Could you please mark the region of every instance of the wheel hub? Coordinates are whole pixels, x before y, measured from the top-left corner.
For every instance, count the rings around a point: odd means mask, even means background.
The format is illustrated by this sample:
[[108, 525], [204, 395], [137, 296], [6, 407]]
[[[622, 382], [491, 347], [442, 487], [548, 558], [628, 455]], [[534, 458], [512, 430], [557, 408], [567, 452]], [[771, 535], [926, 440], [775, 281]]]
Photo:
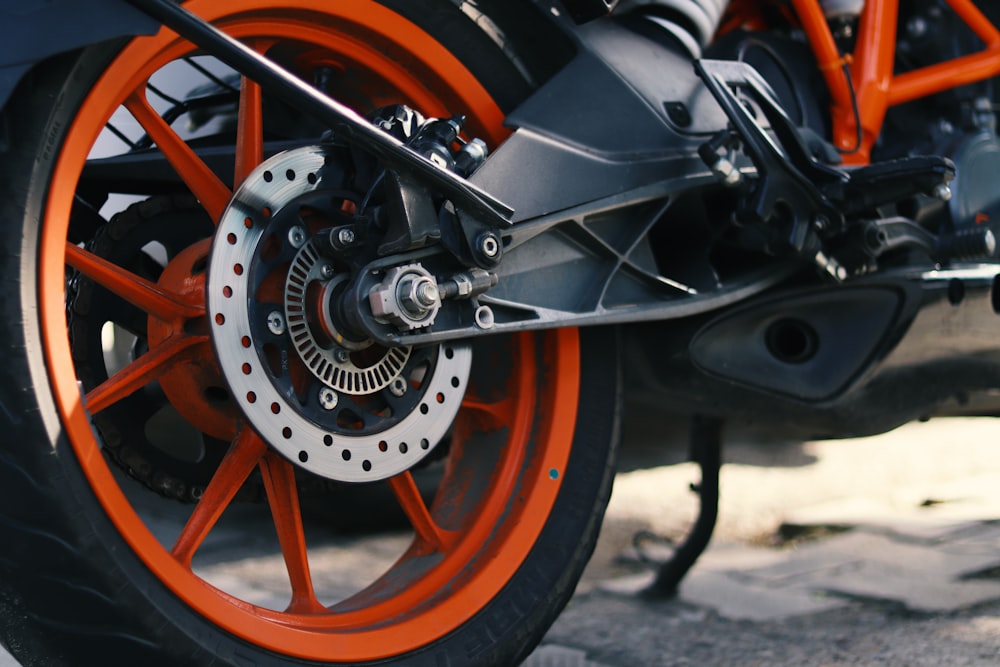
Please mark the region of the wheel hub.
[[234, 399], [256, 432], [289, 460], [314, 473], [336, 481], [365, 482], [388, 478], [410, 468], [426, 456], [448, 431], [464, 395], [472, 362], [468, 345], [449, 343], [433, 348], [384, 347], [369, 340], [354, 340], [339, 329], [328, 307], [339, 287], [349, 279], [351, 267], [322, 255], [312, 237], [350, 217], [343, 197], [347, 177], [328, 165], [342, 157], [326, 147], [307, 147], [284, 152], [263, 163], [239, 188], [220, 220], [209, 263], [207, 298], [213, 345]]

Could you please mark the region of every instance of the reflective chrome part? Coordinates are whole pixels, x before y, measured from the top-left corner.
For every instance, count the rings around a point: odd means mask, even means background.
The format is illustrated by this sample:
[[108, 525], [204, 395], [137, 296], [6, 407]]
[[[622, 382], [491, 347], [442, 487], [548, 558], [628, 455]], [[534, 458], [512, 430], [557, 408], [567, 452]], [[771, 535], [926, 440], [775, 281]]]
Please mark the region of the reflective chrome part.
[[[460, 407], [467, 386], [471, 364], [471, 348], [462, 342], [418, 348], [383, 346], [371, 341], [350, 340], [339, 335], [328, 310], [335, 289], [347, 279], [315, 250], [314, 242], [295, 231], [300, 199], [322, 186], [321, 171], [328, 156], [322, 147], [306, 147], [282, 153], [265, 162], [239, 187], [220, 221], [210, 259], [207, 289], [212, 341], [231, 394], [256, 432], [272, 447], [295, 464], [315, 474], [338, 481], [367, 482], [389, 478], [415, 466], [444, 437]], [[431, 274], [411, 268], [397, 272], [394, 295], [403, 308], [420, 310], [439, 298]], [[285, 299], [279, 310], [270, 302]]]
[[[330, 265], [320, 255], [311, 241], [303, 247], [296, 256], [287, 277], [284, 292], [289, 334], [294, 348], [311, 373], [329, 387], [341, 393], [356, 395], [368, 394], [383, 389], [402, 372], [410, 356], [410, 347], [397, 347], [366, 354], [364, 365], [358, 365], [352, 360], [349, 350], [360, 351], [371, 347], [371, 341], [354, 342], [340, 334], [325, 305], [330, 301], [333, 289], [346, 278], [336, 278]], [[313, 318], [322, 320], [322, 328], [337, 345], [322, 344], [310, 323], [310, 310]], [[318, 295], [317, 304], [306, 303], [310, 292]]]
[[369, 293], [369, 300], [372, 312], [378, 321], [395, 324], [400, 330], [406, 331], [432, 325], [441, 305], [441, 298], [436, 279], [418, 263], [390, 268], [382, 282], [371, 289]]

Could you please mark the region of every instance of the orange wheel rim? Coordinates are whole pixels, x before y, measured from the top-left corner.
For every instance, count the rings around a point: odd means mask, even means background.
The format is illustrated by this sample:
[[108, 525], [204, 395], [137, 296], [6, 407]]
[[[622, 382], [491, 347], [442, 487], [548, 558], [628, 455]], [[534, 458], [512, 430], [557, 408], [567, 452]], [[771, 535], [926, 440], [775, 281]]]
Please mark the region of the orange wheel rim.
[[[155, 539], [118, 487], [94, 437], [74, 373], [64, 306], [65, 266], [70, 265], [130, 299], [159, 321], [205, 316], [204, 300], [143, 282], [66, 241], [73, 195], [89, 151], [109, 116], [123, 103], [153, 139], [216, 220], [231, 193], [169, 129], [160, 125], [143, 93], [146, 81], [157, 68], [191, 51], [190, 46], [167, 31], [131, 42], [94, 85], [69, 130], [53, 174], [44, 216], [39, 267], [42, 330], [48, 370], [62, 423], [89, 482], [111, 521], [149, 569], [190, 607], [220, 627], [268, 650], [305, 659], [345, 661], [375, 660], [412, 651], [457, 629], [506, 585], [531, 550], [553, 506], [568, 460], [576, 414], [580, 351], [575, 329], [514, 336], [506, 349], [510, 370], [501, 393], [471, 391], [454, 426], [449, 465], [434, 505], [425, 506], [408, 472], [388, 482], [414, 527], [414, 540], [399, 563], [434, 562], [400, 585], [398, 571], [331, 607], [322, 605], [311, 581], [292, 466], [272, 453], [248, 428], [240, 431], [188, 525], [170, 550]], [[370, 100], [386, 93], [433, 116], [459, 109], [470, 116], [470, 132], [496, 144], [503, 138], [502, 113], [465, 67], [420, 29], [374, 2], [328, 3], [317, 0], [242, 0], [226, 3], [192, 0], [188, 8], [259, 48], [287, 40], [308, 45], [301, 57], [361, 71]], [[293, 596], [284, 612], [266, 609], [238, 600], [194, 574], [190, 559], [239, 484], [253, 469], [261, 471], [289, 576]], [[167, 325], [152, 351], [132, 364], [130, 377], [113, 378], [87, 396], [87, 405], [99, 408], [187, 359], [204, 357], [204, 341]], [[261, 161], [259, 89], [247, 82], [240, 104], [236, 180]], [[495, 441], [496, 462], [487, 476], [479, 462], [485, 441]], [[485, 481], [473, 496], [468, 489], [467, 469], [476, 466]]]

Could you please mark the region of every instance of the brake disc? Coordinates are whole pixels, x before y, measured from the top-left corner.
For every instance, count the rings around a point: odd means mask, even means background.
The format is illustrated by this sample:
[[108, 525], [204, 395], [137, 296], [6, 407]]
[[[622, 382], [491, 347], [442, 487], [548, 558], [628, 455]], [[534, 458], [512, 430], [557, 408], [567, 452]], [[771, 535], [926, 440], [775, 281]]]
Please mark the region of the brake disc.
[[471, 349], [463, 343], [449, 343], [426, 348], [384, 347], [370, 340], [353, 340], [339, 332], [330, 308], [338, 289], [349, 277], [350, 267], [322, 255], [312, 237], [349, 217], [352, 206], [343, 200], [346, 176], [329, 166], [344, 157], [333, 148], [315, 146], [291, 150], [271, 158], [252, 173], [234, 195], [219, 224], [209, 262], [207, 299], [213, 343], [223, 375], [237, 404], [257, 433], [288, 460], [317, 475], [337, 481], [364, 482], [389, 478], [415, 466], [447, 433], [464, 397], [471, 365]]

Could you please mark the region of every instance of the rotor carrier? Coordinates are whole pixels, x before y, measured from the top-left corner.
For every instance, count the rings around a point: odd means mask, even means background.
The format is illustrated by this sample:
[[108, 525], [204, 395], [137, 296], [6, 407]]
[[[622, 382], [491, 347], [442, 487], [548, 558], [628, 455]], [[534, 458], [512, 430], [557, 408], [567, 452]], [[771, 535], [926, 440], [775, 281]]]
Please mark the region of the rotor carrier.
[[312, 236], [330, 228], [330, 221], [346, 218], [342, 179], [329, 165], [341, 157], [334, 148], [315, 146], [291, 150], [272, 157], [255, 170], [238, 189], [220, 221], [210, 257], [207, 296], [212, 339], [223, 374], [240, 409], [258, 434], [285, 457], [314, 474], [338, 481], [365, 482], [388, 478], [407, 470], [424, 458], [448, 431], [464, 397], [471, 365], [471, 350], [466, 344], [448, 343], [431, 347], [384, 347], [370, 340], [355, 340], [341, 332], [332, 313], [339, 287], [349, 279], [350, 268], [322, 254]]

